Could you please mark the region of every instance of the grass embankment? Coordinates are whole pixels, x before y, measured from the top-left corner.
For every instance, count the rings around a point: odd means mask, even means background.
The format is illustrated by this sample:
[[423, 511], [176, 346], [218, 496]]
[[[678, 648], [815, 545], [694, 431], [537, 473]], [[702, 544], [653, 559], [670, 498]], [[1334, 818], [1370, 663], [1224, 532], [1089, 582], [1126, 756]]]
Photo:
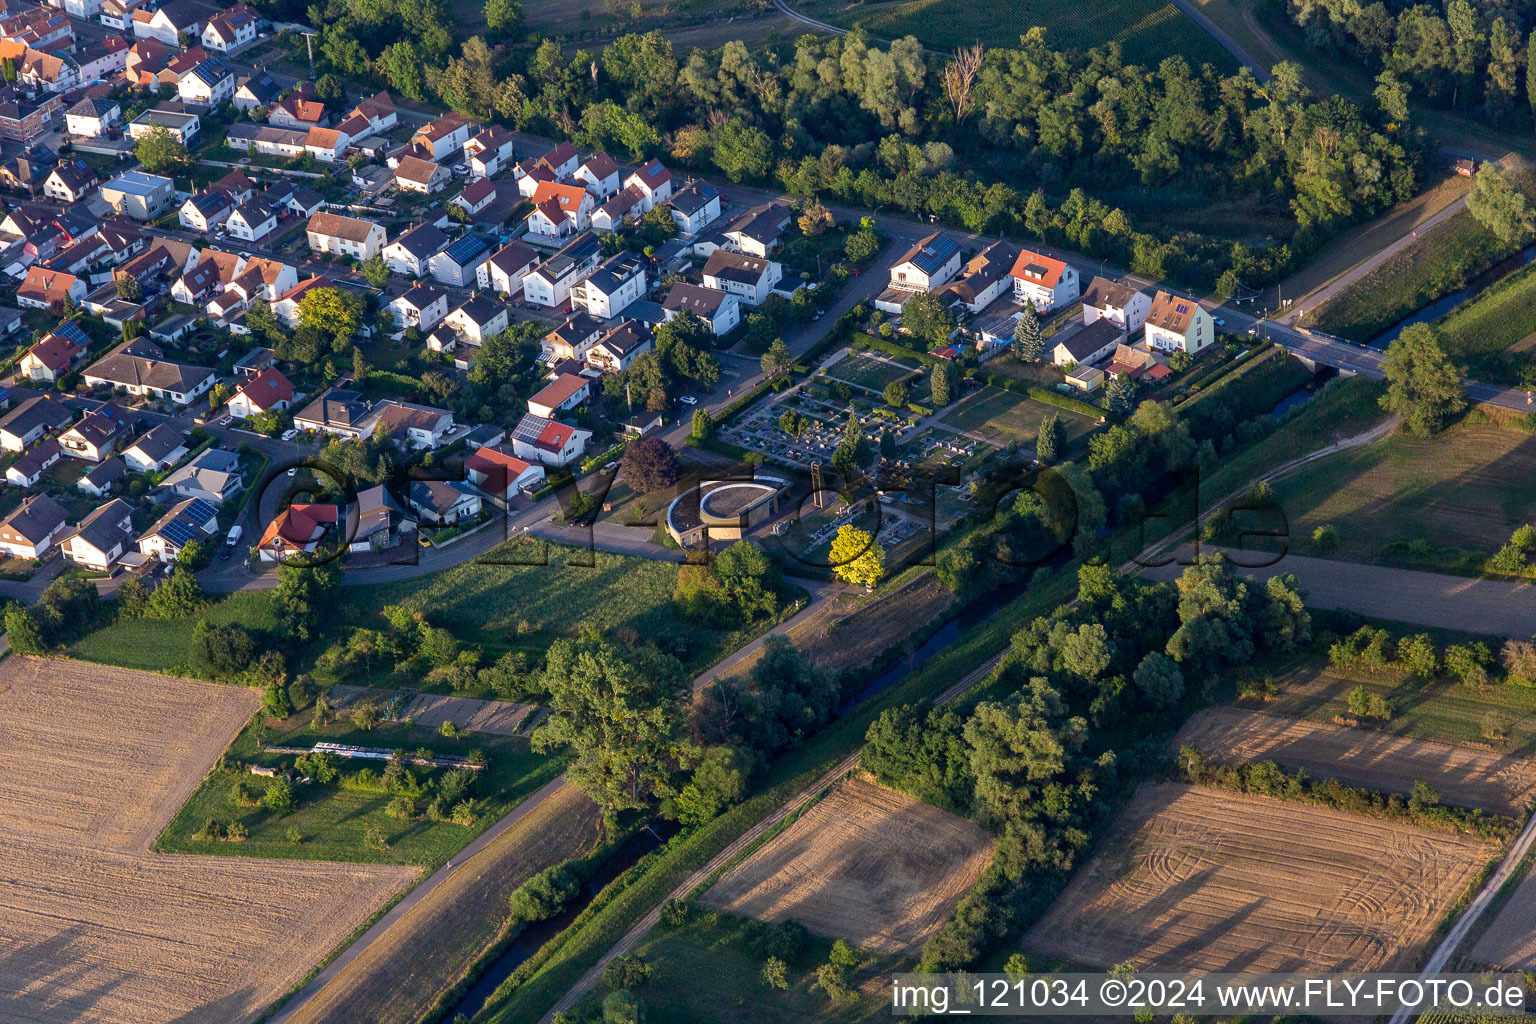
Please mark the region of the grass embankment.
[[[345, 717], [319, 727], [305, 711], [272, 728], [254, 723], [243, 729], [226, 752], [220, 766], [206, 777], [155, 842], [161, 852], [426, 865], [434, 868], [564, 768], [563, 759], [533, 754], [525, 738], [477, 735], [450, 740], [425, 727], [386, 722], [371, 730], [356, 729]], [[448, 769], [413, 766], [409, 769], [421, 788], [412, 818], [392, 818], [385, 809], [399, 794], [382, 788], [357, 788], [344, 782], [366, 768], [377, 778], [385, 763], [376, 761], [338, 760], [343, 782], [294, 786], [296, 807], [280, 815], [259, 803], [271, 780], [248, 773], [247, 765], [292, 767], [295, 755], [275, 754], [263, 749], [262, 735], [266, 746], [309, 747], [319, 741], [462, 756], [477, 748], [485, 752], [490, 767], [476, 774], [467, 795], [477, 801], [477, 814], [471, 826], [431, 820], [422, 811]], [[240, 843], [193, 838], [210, 818], [226, 826], [238, 822], [249, 835]], [[378, 828], [386, 846], [369, 842], [369, 828]]]
[[1497, 357], [1512, 349], [1527, 349], [1531, 336], [1536, 335], [1536, 265], [1531, 265], [1513, 273], [1438, 320], [1435, 325], [1442, 333], [1447, 350], [1460, 361], [1465, 361], [1469, 374], [1479, 379], [1510, 384], [1517, 383], [1516, 376], [1509, 373], [1504, 360]]
[[[1331, 455], [1273, 483], [1276, 502], [1289, 521], [1291, 550], [1354, 562], [1480, 574], [1486, 558], [1499, 549], [1517, 527], [1532, 520], [1536, 501], [1536, 437], [1525, 431], [1493, 425], [1480, 417], [1481, 422], [1462, 422], [1429, 439], [1396, 433], [1372, 444]], [[1310, 542], [1315, 530], [1331, 524], [1337, 536], [1336, 547], [1321, 550]]]
[[[1324, 332], [1365, 343], [1419, 309], [1460, 288], [1521, 248], [1519, 244], [1504, 243], [1464, 210], [1426, 232], [1360, 280], [1343, 289], [1329, 301], [1305, 314], [1303, 322]], [[1527, 176], [1515, 179], [1528, 194], [1536, 195], [1536, 182]]]

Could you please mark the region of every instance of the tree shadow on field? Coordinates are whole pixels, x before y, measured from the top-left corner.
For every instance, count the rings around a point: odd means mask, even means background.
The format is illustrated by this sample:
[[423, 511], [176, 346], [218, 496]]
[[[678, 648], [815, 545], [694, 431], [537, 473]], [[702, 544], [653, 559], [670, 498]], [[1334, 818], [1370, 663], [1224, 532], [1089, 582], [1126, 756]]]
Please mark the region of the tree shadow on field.
[[171, 1019], [167, 1024], [218, 1024], [243, 1018], [253, 1010], [254, 989], [248, 985]]
[[0, 955], [0, 1020], [44, 1020], [75, 1021], [87, 1017], [100, 1002], [110, 996], [129, 976], [97, 959], [83, 957], [73, 948], [86, 930], [77, 924], [38, 942], [7, 947]]

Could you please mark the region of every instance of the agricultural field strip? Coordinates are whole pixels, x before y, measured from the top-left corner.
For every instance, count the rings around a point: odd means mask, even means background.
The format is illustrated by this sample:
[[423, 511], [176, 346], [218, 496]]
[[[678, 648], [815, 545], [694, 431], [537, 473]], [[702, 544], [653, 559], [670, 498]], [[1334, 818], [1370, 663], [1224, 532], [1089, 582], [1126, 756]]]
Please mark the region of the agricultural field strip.
[[993, 838], [973, 822], [858, 778], [843, 781], [799, 819], [716, 882], [701, 899], [705, 905], [737, 915], [775, 922], [793, 918], [815, 933], [831, 938], [846, 938], [859, 947], [883, 953], [915, 953], [926, 939], [941, 927], [955, 903], [977, 880], [989, 857]]
[[12, 1017], [46, 1024], [105, 1019], [118, 1024], [150, 1024], [193, 1019], [251, 1021], [367, 919], [371, 912], [417, 877], [416, 868], [153, 855], [148, 845], [260, 703], [253, 691], [62, 660], [11, 657], [0, 664], [0, 692], [6, 693], [8, 712], [0, 736], [0, 861], [12, 867], [0, 888], [8, 949], [0, 982]]
[[1315, 778], [1333, 778], [1348, 785], [1406, 795], [1417, 780], [1433, 785], [1446, 803], [1517, 818], [1536, 791], [1536, 763], [1528, 758], [1251, 711], [1231, 708], [1208, 708], [1194, 715], [1179, 732], [1172, 745], [1196, 744], [1213, 763], [1229, 764], [1272, 759], [1288, 770], [1302, 769]]
[[1499, 850], [1496, 844], [1302, 804], [1168, 783], [1142, 786], [1092, 860], [1080, 869], [1046, 915], [1027, 934], [1024, 948], [1103, 968], [1130, 958], [1143, 970], [1194, 971], [1243, 970], [1279, 973], [1301, 970], [1411, 970], [1445, 912]]

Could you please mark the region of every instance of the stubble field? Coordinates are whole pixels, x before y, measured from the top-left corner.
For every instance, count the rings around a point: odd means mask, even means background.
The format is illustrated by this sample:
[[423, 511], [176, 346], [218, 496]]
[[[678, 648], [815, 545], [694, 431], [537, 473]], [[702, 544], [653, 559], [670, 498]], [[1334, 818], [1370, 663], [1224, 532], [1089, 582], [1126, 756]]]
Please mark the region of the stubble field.
[[1141, 970], [1286, 972], [1405, 970], [1415, 965], [1441, 918], [1497, 851], [1495, 844], [1327, 810], [1322, 808], [1172, 784], [1142, 787], [1128, 806], [1114, 832], [1025, 938], [1024, 949], [1102, 968], [1130, 960]]
[[148, 849], [155, 835], [186, 798], [260, 701], [252, 691], [74, 662], [10, 657], [0, 667], [0, 862], [8, 868], [0, 877], [0, 997], [8, 1018], [41, 1024], [203, 1022], [215, 1024], [253, 1020], [415, 876], [415, 868], [154, 855]]
[[1469, 747], [1458, 747], [1401, 736], [1230, 708], [1210, 708], [1195, 715], [1178, 734], [1173, 745], [1195, 743], [1213, 763], [1224, 764], [1272, 760], [1289, 770], [1302, 769], [1315, 778], [1333, 778], [1345, 784], [1392, 793], [1410, 793], [1415, 782], [1423, 781], [1436, 788], [1445, 803], [1516, 817], [1536, 792], [1536, 764], [1526, 758]]
[[704, 895], [702, 902], [715, 909], [774, 923], [793, 918], [818, 935], [847, 939], [860, 948], [882, 953], [916, 953], [925, 939], [940, 927], [962, 895], [973, 885], [988, 860], [992, 840], [982, 829], [967, 820], [858, 778], [844, 781], [776, 837], [731, 871]]

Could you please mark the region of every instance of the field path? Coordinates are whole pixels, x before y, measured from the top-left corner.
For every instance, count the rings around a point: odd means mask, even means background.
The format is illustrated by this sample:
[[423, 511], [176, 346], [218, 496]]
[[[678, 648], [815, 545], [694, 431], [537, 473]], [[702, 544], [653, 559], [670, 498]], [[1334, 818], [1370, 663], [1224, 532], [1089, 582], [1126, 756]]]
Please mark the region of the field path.
[[[1420, 973], [1420, 977], [1429, 977], [1443, 970], [1455, 950], [1487, 909], [1503, 886], [1511, 879], [1536, 841], [1536, 815], [1533, 815], [1506, 856], [1437, 947]], [[1389, 1019], [1389, 1024], [1406, 1024], [1420, 1015], [1416, 1010], [1400, 1009]]]
[[1216, 25], [1194, 4], [1187, 0], [1171, 0], [1174, 6], [1215, 40], [1219, 44], [1237, 61], [1250, 69], [1261, 83], [1268, 82], [1271, 77], [1269, 69], [1261, 62], [1252, 56], [1230, 36]]
[[837, 35], [846, 35], [850, 31], [809, 17], [798, 12], [783, 0], [774, 0], [774, 7], [783, 14], [795, 21], [817, 30]]

